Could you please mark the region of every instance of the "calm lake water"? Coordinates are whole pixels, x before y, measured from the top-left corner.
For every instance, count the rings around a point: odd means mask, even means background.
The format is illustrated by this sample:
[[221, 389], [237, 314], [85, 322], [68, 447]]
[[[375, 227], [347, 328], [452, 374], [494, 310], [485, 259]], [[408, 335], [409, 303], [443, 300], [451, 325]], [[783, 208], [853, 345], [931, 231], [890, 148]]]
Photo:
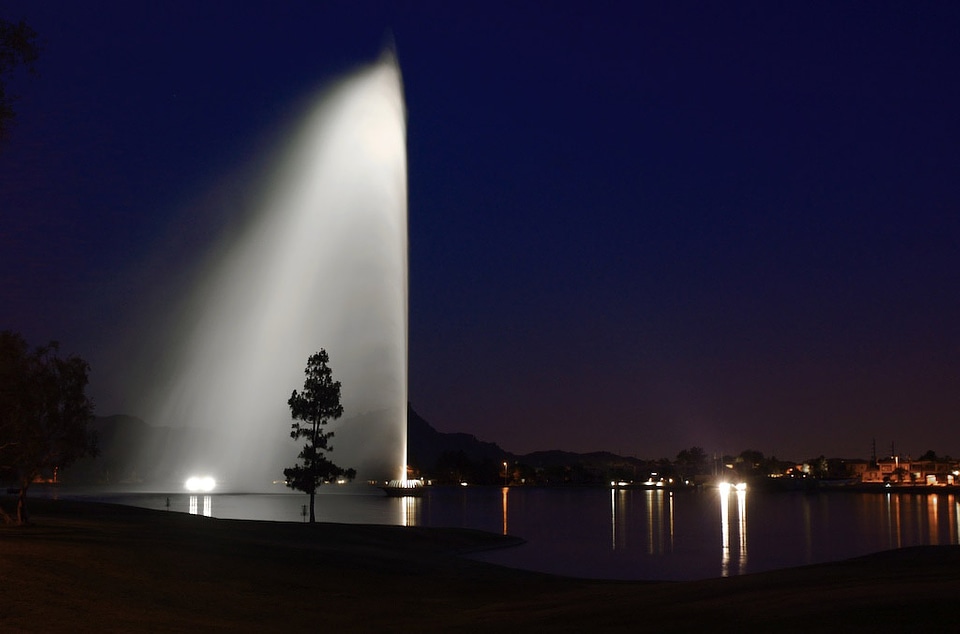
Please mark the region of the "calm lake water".
[[[820, 493], [687, 491], [674, 492], [651, 489], [562, 489], [558, 488], [430, 487], [422, 498], [389, 499], [378, 489], [362, 485], [328, 486], [317, 496], [317, 521], [472, 528], [518, 536], [528, 541], [523, 546], [482, 553], [473, 557], [507, 566], [581, 577], [617, 579], [687, 580], [743, 574], [842, 559], [911, 545], [960, 543], [960, 496], [949, 494], [825, 492]], [[302, 522], [306, 495], [289, 492], [269, 494], [220, 494], [108, 493], [88, 491], [62, 495], [220, 518]]]

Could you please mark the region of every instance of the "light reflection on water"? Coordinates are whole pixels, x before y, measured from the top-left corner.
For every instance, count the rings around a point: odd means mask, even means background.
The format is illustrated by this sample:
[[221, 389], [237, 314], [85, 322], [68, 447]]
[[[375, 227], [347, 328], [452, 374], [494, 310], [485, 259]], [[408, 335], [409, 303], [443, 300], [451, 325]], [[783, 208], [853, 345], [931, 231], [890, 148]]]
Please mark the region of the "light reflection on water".
[[504, 486], [501, 491], [502, 497], [501, 503], [502, 511], [502, 535], [508, 535], [509, 526], [508, 521], [508, 504], [510, 487]]
[[737, 520], [736, 528], [738, 537], [736, 567], [731, 570], [730, 523], [729, 514], [730, 498], [729, 489], [719, 489], [719, 500], [721, 519], [721, 563], [720, 574], [724, 577], [734, 574], [739, 574], [746, 572], [747, 554], [746, 490], [736, 490]]
[[403, 526], [417, 526], [421, 523], [420, 512], [420, 498], [412, 497], [405, 497], [403, 498], [392, 498], [393, 503], [400, 505], [401, 515], [401, 521], [398, 523]]
[[[539, 513], [511, 511], [511, 533], [528, 539], [528, 543], [520, 548], [484, 553], [476, 558], [510, 566], [578, 576], [626, 579], [693, 579], [742, 574], [844, 559], [879, 551], [915, 545], [960, 543], [960, 501], [952, 494], [822, 492], [818, 493], [779, 493], [707, 490], [702, 492], [623, 489], [610, 489], [603, 493], [606, 509], [591, 510], [597, 490], [511, 490], [510, 502], [519, 497], [529, 509], [536, 506]], [[551, 498], [550, 504], [538, 498]]]
[[747, 562], [747, 538], [746, 505], [746, 490], [737, 490], [738, 515], [739, 547], [739, 562], [740, 570], [745, 570]]
[[[960, 498], [952, 494], [820, 492], [810, 493], [723, 492], [709, 489], [701, 492], [654, 489], [545, 489], [510, 487], [430, 487], [421, 498], [389, 498], [374, 487], [354, 485], [320, 489], [316, 504], [318, 521], [331, 522], [472, 528], [521, 537], [528, 541], [524, 546], [483, 553], [474, 557], [509, 566], [583, 577], [680, 580], [735, 575], [848, 558], [882, 550], [924, 544], [960, 544]], [[219, 518], [303, 522], [306, 496], [298, 493], [193, 495], [133, 493], [87, 494], [78, 497]]]
[[[204, 495], [203, 498], [202, 515], [206, 517], [212, 517], [212, 495]], [[199, 515], [198, 506], [198, 495], [189, 495], [189, 513], [193, 515]]]

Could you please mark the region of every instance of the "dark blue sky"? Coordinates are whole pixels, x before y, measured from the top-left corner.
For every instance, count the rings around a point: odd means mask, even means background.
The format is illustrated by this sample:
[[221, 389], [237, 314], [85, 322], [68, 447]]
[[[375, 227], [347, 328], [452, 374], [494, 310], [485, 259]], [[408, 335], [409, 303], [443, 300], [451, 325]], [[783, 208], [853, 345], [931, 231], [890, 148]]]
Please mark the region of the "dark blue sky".
[[683, 446], [735, 453], [748, 447], [796, 460], [820, 453], [868, 457], [873, 437], [882, 453], [893, 441], [904, 453], [960, 453], [960, 10], [956, 3], [726, 3], [300, 2], [175, 2], [144, 3], [5, 2], [0, 15], [30, 22], [44, 45], [36, 76], [17, 74], [10, 87], [22, 96], [10, 137], [0, 148], [0, 327], [18, 330], [35, 344], [53, 338], [91, 361], [98, 414], [123, 412], [124, 353], [116, 350], [137, 312], [160, 301], [156, 279], [183, 280], [191, 258], [230, 218], [230, 201], [245, 194], [243, 176], [310, 92], [375, 57], [392, 31], [404, 77], [408, 114], [410, 217], [410, 398], [415, 408], [442, 431], [467, 431], [518, 453], [539, 449], [608, 450], [644, 457], [674, 456]]

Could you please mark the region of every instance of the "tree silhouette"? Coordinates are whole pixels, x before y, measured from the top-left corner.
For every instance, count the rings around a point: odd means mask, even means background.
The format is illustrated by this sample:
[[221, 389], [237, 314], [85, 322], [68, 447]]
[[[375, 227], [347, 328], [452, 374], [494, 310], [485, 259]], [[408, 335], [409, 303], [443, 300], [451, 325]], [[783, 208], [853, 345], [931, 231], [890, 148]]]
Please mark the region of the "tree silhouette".
[[26, 498], [28, 487], [37, 480], [55, 478], [59, 471], [84, 455], [96, 453], [96, 437], [86, 428], [93, 417], [93, 405], [86, 395], [89, 367], [83, 359], [73, 356], [61, 358], [58, 343], [52, 342], [31, 352], [25, 340], [17, 333], [3, 330], [0, 334], [0, 467], [15, 477], [19, 490], [16, 521], [21, 525], [27, 522]]
[[706, 473], [708, 458], [705, 452], [701, 447], [695, 446], [682, 450], [677, 454], [676, 464], [681, 478], [687, 478]]
[[345, 472], [329, 460], [324, 453], [334, 450], [328, 443], [335, 433], [323, 430], [329, 421], [338, 419], [344, 412], [340, 402], [341, 382], [333, 380], [327, 352], [323, 349], [309, 357], [305, 371], [305, 380], [302, 393], [294, 390], [288, 402], [294, 420], [290, 435], [295, 440], [303, 438], [307, 439], [303, 449], [299, 454], [300, 462], [284, 471], [287, 487], [309, 493], [310, 523], [315, 522], [315, 495], [317, 487], [325, 480]]

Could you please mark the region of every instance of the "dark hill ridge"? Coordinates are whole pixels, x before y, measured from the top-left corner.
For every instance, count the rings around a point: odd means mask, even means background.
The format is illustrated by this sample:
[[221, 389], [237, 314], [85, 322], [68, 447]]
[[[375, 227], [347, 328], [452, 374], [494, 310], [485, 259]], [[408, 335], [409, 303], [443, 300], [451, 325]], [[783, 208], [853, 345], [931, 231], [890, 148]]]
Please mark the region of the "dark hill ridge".
[[477, 462], [488, 461], [499, 462], [505, 460], [515, 461], [517, 457], [501, 448], [495, 443], [480, 441], [473, 435], [465, 433], [444, 433], [436, 430], [411, 407], [409, 406], [407, 423], [408, 431], [408, 455], [411, 463], [423, 469], [430, 469], [441, 457], [444, 453], [463, 453], [467, 459]]
[[533, 466], [560, 466], [578, 463], [588, 467], [598, 467], [610, 465], [627, 466], [637, 466], [646, 465], [645, 461], [630, 457], [625, 457], [605, 451], [601, 452], [577, 453], [558, 450], [550, 450], [546, 451], [537, 451], [517, 457], [517, 460]]
[[461, 454], [464, 459], [473, 463], [492, 463], [499, 466], [505, 460], [512, 466], [521, 465], [529, 470], [536, 471], [574, 467], [587, 471], [618, 472], [623, 477], [636, 477], [641, 471], [645, 477], [650, 465], [647, 461], [631, 457], [625, 457], [609, 452], [578, 453], [559, 450], [546, 450], [523, 454], [514, 454], [504, 450], [495, 443], [482, 441], [468, 433], [443, 433], [436, 430], [411, 407], [408, 410], [408, 443], [410, 463], [428, 471], [432, 471], [445, 454]]

